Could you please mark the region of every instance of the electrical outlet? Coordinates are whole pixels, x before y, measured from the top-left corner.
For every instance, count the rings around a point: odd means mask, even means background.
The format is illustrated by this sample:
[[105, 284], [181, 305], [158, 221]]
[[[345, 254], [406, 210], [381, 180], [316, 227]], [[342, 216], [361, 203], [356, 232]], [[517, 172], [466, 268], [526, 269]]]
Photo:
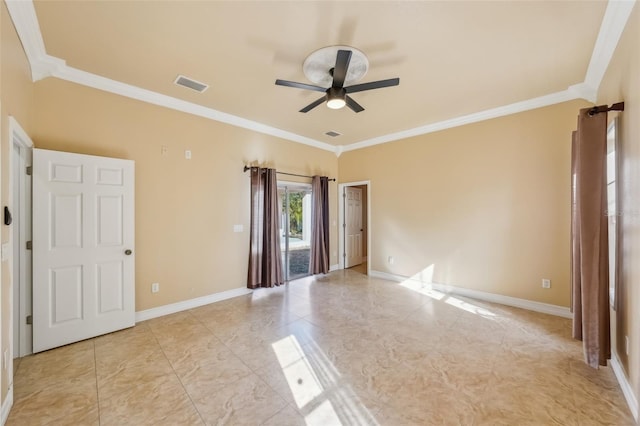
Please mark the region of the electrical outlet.
[[166, 146], [162, 146], [161, 149], [161, 155], [164, 157], [168, 156], [168, 147]]
[[392, 265], [395, 263], [395, 260], [393, 256], [389, 256], [388, 258], [388, 262], [391, 266]]
[[542, 279], [542, 288], [548, 289], [551, 288], [551, 283], [550, 279]]
[[629, 337], [627, 336], [625, 336], [625, 351], [626, 355], [629, 355]]
[[159, 291], [159, 283], [152, 283], [151, 288], [151, 292], [154, 293], [160, 292]]
[[190, 159], [192, 158], [192, 154], [190, 150], [185, 150], [185, 159]]

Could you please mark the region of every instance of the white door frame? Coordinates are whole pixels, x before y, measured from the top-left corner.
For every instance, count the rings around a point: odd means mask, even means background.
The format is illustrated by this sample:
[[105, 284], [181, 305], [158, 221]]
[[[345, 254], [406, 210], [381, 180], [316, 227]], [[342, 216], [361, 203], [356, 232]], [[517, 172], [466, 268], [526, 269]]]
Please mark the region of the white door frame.
[[[8, 413], [11, 408], [13, 396], [12, 387], [12, 381], [8, 381], [8, 387], [7, 394], [5, 398], [8, 408], [5, 410], [4, 402], [0, 400], [0, 425], [4, 425], [8, 416]], [[9, 343], [11, 346], [13, 340], [11, 319], [13, 315], [11, 311], [9, 317], [10, 318], [9, 331]], [[3, 354], [0, 354], [0, 383], [2, 383], [2, 379], [4, 367], [2, 362]], [[0, 349], [2, 345], [2, 328], [0, 325]], [[2, 135], [2, 118], [0, 115], [0, 135]], [[0, 308], [2, 305], [2, 290], [0, 287]], [[0, 258], [0, 278], [2, 275], [2, 262]], [[10, 311], [13, 303], [12, 299], [10, 299], [9, 303]], [[2, 172], [1, 167], [1, 160], [0, 163], [0, 177]], [[12, 375], [13, 371], [8, 372]], [[13, 366], [11, 366], [11, 370], [13, 370]], [[0, 104], [0, 111], [2, 110]], [[0, 195], [1, 193], [1, 187], [0, 189]]]
[[344, 255], [345, 251], [345, 214], [344, 191], [346, 187], [355, 186], [366, 185], [367, 189], [367, 271], [367, 275], [370, 275], [372, 254], [371, 249], [371, 218], [372, 214], [371, 205], [371, 182], [368, 180], [364, 181], [360, 181], [343, 183], [338, 184], [338, 215], [339, 219], [338, 228], [338, 240], [339, 246], [338, 255], [339, 269], [344, 269], [345, 267]]
[[[30, 273], [31, 266], [26, 263], [26, 243], [30, 233], [26, 230], [32, 226], [27, 216], [30, 217], [31, 205], [30, 192], [27, 187], [27, 179], [20, 181], [21, 205], [18, 210], [13, 205], [12, 212], [19, 212], [20, 216], [17, 222], [20, 226], [19, 231], [12, 225], [9, 230], [11, 250], [9, 266], [11, 272], [12, 282], [10, 288], [10, 295], [12, 308], [10, 325], [11, 339], [11, 368], [12, 372], [12, 361], [16, 353], [21, 357], [32, 353], [31, 327], [26, 324], [26, 316], [31, 314], [31, 286]], [[9, 191], [9, 205], [12, 205], [13, 199], [14, 184], [13, 180], [15, 164], [14, 163], [14, 144], [25, 150], [32, 150], [34, 146], [30, 138], [14, 117], [9, 116], [9, 132], [10, 136], [9, 147], [9, 174], [10, 178]], [[13, 249], [14, 238], [20, 238], [19, 245], [24, 255], [20, 257], [20, 281], [19, 286], [20, 306], [13, 306], [14, 295], [13, 272], [13, 260], [14, 256]], [[25, 320], [18, 323], [19, 330], [19, 348], [13, 348], [13, 336], [15, 324], [13, 324], [14, 312], [17, 308], [20, 317]], [[32, 165], [25, 164], [24, 167]]]

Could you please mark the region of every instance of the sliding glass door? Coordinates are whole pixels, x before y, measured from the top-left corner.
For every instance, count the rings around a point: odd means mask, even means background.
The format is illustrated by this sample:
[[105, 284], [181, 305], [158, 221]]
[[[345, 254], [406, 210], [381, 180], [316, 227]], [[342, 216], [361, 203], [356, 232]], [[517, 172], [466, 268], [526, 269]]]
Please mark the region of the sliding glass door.
[[289, 281], [309, 275], [310, 246], [311, 230], [311, 188], [309, 184], [278, 182], [278, 191], [280, 210], [280, 223], [282, 260], [285, 280]]

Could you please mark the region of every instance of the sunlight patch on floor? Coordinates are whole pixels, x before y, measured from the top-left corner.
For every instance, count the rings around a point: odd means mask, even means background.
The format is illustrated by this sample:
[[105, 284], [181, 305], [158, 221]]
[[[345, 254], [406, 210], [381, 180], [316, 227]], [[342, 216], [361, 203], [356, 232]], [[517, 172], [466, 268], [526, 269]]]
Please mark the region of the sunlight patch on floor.
[[480, 315], [484, 317], [495, 317], [496, 315], [492, 312], [484, 308], [451, 296], [446, 296], [445, 303], [458, 308], [474, 314]]
[[340, 383], [340, 374], [317, 344], [313, 343], [308, 346], [311, 353], [307, 355], [294, 335], [290, 335], [272, 344], [272, 346], [293, 397], [299, 410], [304, 416], [307, 426], [346, 425], [379, 425], [366, 407], [362, 404], [357, 395], [348, 385]]
[[309, 414], [305, 417], [305, 421], [308, 426], [342, 425], [343, 424], [340, 420], [333, 406], [329, 400], [325, 400]]
[[409, 279], [400, 283], [400, 285], [413, 291], [423, 294], [432, 298], [436, 300], [441, 300], [447, 296], [443, 293], [435, 290], [433, 290], [431, 285], [420, 281]]
[[323, 389], [318, 378], [306, 357], [295, 336], [291, 335], [272, 344], [274, 350], [286, 379], [292, 392], [298, 408], [302, 408], [323, 393]]
[[401, 286], [422, 294], [439, 301], [443, 301], [449, 305], [471, 313], [485, 317], [497, 317], [494, 313], [483, 307], [476, 305], [471, 302], [460, 299], [443, 292], [434, 289], [432, 281], [435, 265], [433, 264], [399, 284]]

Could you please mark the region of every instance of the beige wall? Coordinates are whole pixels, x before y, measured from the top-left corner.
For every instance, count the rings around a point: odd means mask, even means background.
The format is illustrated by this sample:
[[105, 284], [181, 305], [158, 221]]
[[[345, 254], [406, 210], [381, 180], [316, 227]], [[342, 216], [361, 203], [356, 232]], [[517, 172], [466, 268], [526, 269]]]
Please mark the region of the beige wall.
[[[143, 310], [171, 303], [245, 286], [247, 269], [249, 228], [249, 175], [241, 170], [244, 164], [263, 164], [288, 172], [311, 175], [320, 174], [337, 177], [337, 160], [335, 154], [220, 123], [88, 88], [56, 79], [47, 79], [35, 84], [35, 97], [37, 105], [36, 126], [31, 136], [38, 148], [131, 159], [136, 161], [136, 311]], [[336, 247], [336, 226], [331, 227], [331, 247]], [[152, 295], [150, 288], [153, 282], [160, 282], [160, 292]], [[331, 223], [336, 220], [337, 204], [331, 202]], [[244, 233], [233, 233], [233, 224], [244, 224]], [[336, 184], [330, 186], [331, 200], [336, 200]], [[192, 160], [184, 159], [184, 150], [192, 150]], [[161, 150], [165, 145], [169, 154], [162, 157]], [[331, 264], [337, 263], [337, 257], [332, 254]]]
[[[9, 195], [9, 124], [8, 117], [13, 116], [28, 133], [32, 127], [33, 101], [33, 87], [30, 76], [30, 69], [20, 42], [15, 31], [4, 2], [0, 2], [0, 13], [1, 31], [0, 38], [1, 46], [0, 71], [1, 137], [1, 194], [2, 206], [11, 206]], [[1, 332], [2, 336], [1, 349], [2, 353], [10, 347], [10, 321], [11, 309], [10, 291], [11, 287], [10, 262], [2, 262], [2, 284], [1, 288], [2, 296]], [[3, 370], [1, 387], [2, 401], [5, 399], [9, 384], [9, 375]], [[4, 225], [2, 225], [1, 238], [3, 243], [9, 242], [9, 227]]]
[[[564, 306], [569, 306], [570, 146], [570, 139], [578, 109], [586, 104], [576, 101], [360, 150], [344, 153], [339, 159], [340, 177], [342, 182], [370, 180], [372, 213], [370, 265], [373, 270], [408, 276], [422, 273], [425, 280], [433, 270], [432, 281], [478, 290]], [[552, 289], [541, 289], [541, 278], [552, 279]], [[388, 264], [388, 256], [394, 256], [395, 264]]]
[[[577, 110], [587, 104], [577, 101], [343, 154], [338, 161], [333, 154], [54, 79], [30, 83], [28, 64], [5, 7], [0, 1], [1, 59], [0, 75], [2, 204], [8, 204], [8, 115], [14, 115], [40, 148], [132, 159], [136, 161], [136, 306], [137, 311], [244, 286], [248, 240], [248, 177], [240, 168], [249, 161], [296, 173], [338, 175], [341, 182], [371, 180], [373, 218], [370, 263], [374, 270], [409, 276], [433, 267], [433, 281], [564, 306], [569, 306], [569, 141]], [[622, 168], [623, 207], [634, 213], [640, 204], [640, 98], [638, 55], [639, 13], [637, 5], [599, 93], [599, 102], [627, 101], [622, 128], [623, 153]], [[624, 238], [621, 308], [617, 313], [618, 335], [631, 337], [630, 357], [618, 352], [636, 393], [640, 396], [640, 263], [640, 219], [631, 216], [622, 218]], [[8, 263], [2, 265], [2, 352], [9, 346], [10, 277]], [[331, 264], [336, 264], [336, 203], [331, 203]], [[544, 291], [540, 285], [541, 278], [551, 278], [553, 288]], [[2, 375], [1, 391], [3, 402], [8, 388], [7, 375]], [[151, 295], [150, 283], [159, 281], [162, 291]], [[239, 235], [232, 232], [233, 224], [244, 224], [245, 232]], [[1, 242], [9, 242], [8, 227], [2, 226]], [[193, 160], [184, 160], [184, 149], [192, 150]], [[337, 200], [336, 185], [331, 184], [331, 200]], [[168, 156], [161, 156], [161, 146], [168, 147]], [[387, 263], [388, 255], [395, 258], [394, 266]]]
[[[625, 101], [625, 111], [620, 114], [619, 178], [617, 182], [620, 192], [618, 224], [621, 228], [622, 248], [619, 252], [622, 268], [619, 278], [619, 289], [620, 307], [613, 315], [615, 328], [612, 334], [614, 351], [621, 361], [637, 398], [640, 396], [640, 206], [640, 14], [640, 7], [636, 4], [606, 74], [598, 94], [598, 104], [609, 104], [621, 101]], [[625, 352], [624, 336], [630, 336], [630, 351], [628, 357]]]

